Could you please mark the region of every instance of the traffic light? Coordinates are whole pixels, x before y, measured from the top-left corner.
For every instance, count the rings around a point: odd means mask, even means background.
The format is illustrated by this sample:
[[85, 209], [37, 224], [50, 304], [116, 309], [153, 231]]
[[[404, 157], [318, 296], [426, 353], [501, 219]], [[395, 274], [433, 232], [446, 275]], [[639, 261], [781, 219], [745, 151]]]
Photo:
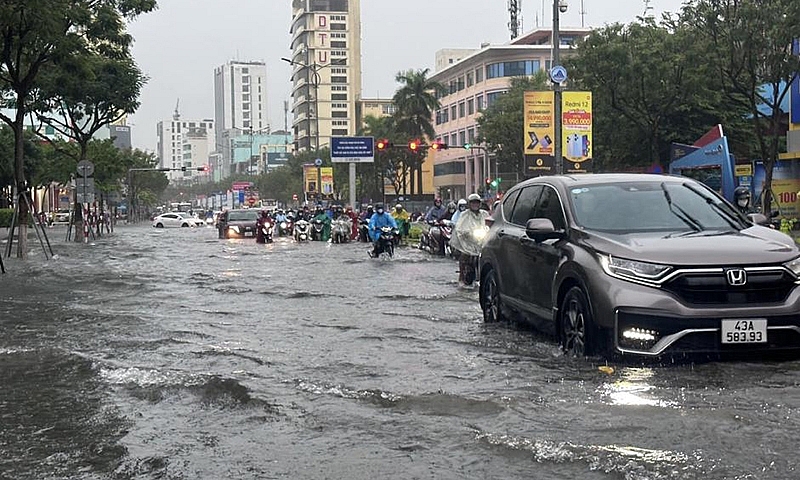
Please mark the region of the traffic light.
[[492, 179], [490, 178], [486, 178], [485, 182], [486, 182], [487, 187], [491, 187], [492, 183]]
[[463, 146], [464, 149], [467, 150], [471, 150], [472, 148], [472, 144], [470, 143], [465, 143]]
[[182, 166], [181, 169], [181, 171], [185, 172], [186, 170], [187, 172], [187, 168], [186, 166]]
[[376, 147], [378, 151], [383, 151], [388, 149], [392, 147], [393, 146], [391, 142], [387, 139], [378, 139], [376, 142]]
[[207, 165], [203, 165], [196, 168], [196, 170], [200, 172], [208, 172], [209, 170], [209, 166]]
[[499, 179], [494, 179], [490, 184], [493, 189], [495, 189], [498, 187], [501, 180], [501, 179], [497, 178]]
[[418, 152], [420, 147], [420, 140], [416, 139], [414, 140], [409, 141], [408, 148], [413, 152]]
[[444, 143], [440, 141], [435, 141], [430, 145], [430, 149], [437, 151], [438, 150], [445, 150], [449, 148], [448, 144]]

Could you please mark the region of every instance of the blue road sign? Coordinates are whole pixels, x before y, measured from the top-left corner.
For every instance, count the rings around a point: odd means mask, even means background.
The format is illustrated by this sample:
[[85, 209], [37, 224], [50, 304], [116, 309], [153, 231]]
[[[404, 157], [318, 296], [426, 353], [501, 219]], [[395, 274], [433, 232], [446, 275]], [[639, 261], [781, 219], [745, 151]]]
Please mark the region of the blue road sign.
[[323, 163], [323, 160], [321, 158], [317, 158], [314, 163], [317, 167], [321, 167]]
[[370, 163], [374, 162], [374, 137], [331, 137], [331, 160], [335, 163]]
[[568, 77], [566, 68], [562, 66], [558, 65], [551, 68], [549, 74], [551, 81], [555, 83], [560, 84], [566, 81]]

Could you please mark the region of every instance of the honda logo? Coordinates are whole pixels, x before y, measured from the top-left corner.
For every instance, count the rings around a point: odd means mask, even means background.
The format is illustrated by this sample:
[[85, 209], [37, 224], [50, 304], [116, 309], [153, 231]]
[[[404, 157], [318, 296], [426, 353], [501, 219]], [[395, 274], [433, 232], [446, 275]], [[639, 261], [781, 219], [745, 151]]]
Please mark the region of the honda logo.
[[745, 270], [741, 269], [732, 269], [730, 270], [726, 270], [726, 277], [729, 285], [734, 286], [742, 286], [746, 284], [747, 280], [747, 275]]

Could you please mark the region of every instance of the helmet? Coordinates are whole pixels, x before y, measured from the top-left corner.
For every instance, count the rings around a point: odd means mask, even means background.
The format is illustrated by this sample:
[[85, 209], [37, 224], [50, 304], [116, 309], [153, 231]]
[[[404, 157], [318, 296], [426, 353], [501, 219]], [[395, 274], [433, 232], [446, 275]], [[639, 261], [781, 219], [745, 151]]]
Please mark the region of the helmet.
[[451, 211], [451, 212], [456, 210], [456, 203], [452, 202], [449, 202], [447, 206], [447, 210]]
[[265, 210], [262, 210], [261, 213], [261, 217], [264, 218], [268, 217], [269, 216], [269, 212]]
[[463, 211], [464, 210], [466, 209], [468, 204], [467, 200], [462, 198], [462, 199], [459, 200], [457, 205], [459, 210]]
[[434, 199], [434, 205], [439, 206], [443, 203], [442, 202], [441, 198], [438, 198], [438, 197]]
[[481, 197], [477, 193], [473, 193], [468, 196], [468, 201], [471, 202], [476, 201], [480, 202], [481, 201]]
[[380, 211], [384, 210], [384, 204], [382, 203], [376, 203], [375, 206], [375, 211]]
[[750, 202], [751, 196], [749, 188], [742, 186], [738, 186], [734, 191], [733, 197], [735, 202], [738, 206], [743, 208], [748, 206]]
[[399, 203], [395, 205], [395, 209], [400, 210], [402, 210], [403, 207], [402, 204]]

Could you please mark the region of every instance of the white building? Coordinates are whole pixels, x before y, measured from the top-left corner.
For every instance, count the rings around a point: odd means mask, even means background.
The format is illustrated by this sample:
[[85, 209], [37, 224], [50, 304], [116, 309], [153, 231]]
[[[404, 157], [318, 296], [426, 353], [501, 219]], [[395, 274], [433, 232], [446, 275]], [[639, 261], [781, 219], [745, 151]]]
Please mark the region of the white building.
[[298, 150], [306, 150], [329, 146], [331, 136], [354, 136], [359, 126], [357, 120], [357, 106], [361, 96], [361, 33], [360, 0], [293, 0], [292, 5], [292, 38], [290, 59], [294, 66], [292, 77], [293, 87], [292, 92], [293, 134]]
[[269, 122], [266, 84], [267, 78], [266, 64], [262, 62], [232, 60], [214, 70], [215, 113], [216, 131], [215, 144], [212, 150], [221, 153], [223, 174], [223, 178], [230, 174], [231, 164], [231, 139], [236, 136], [246, 134], [269, 133], [270, 127]]
[[176, 111], [171, 120], [159, 122], [157, 127], [159, 167], [177, 169], [166, 173], [171, 182], [204, 182], [210, 179], [214, 171], [198, 171], [197, 169], [211, 164], [209, 158], [215, 149], [215, 135], [214, 120], [210, 119], [196, 120], [181, 119], [180, 114]]

